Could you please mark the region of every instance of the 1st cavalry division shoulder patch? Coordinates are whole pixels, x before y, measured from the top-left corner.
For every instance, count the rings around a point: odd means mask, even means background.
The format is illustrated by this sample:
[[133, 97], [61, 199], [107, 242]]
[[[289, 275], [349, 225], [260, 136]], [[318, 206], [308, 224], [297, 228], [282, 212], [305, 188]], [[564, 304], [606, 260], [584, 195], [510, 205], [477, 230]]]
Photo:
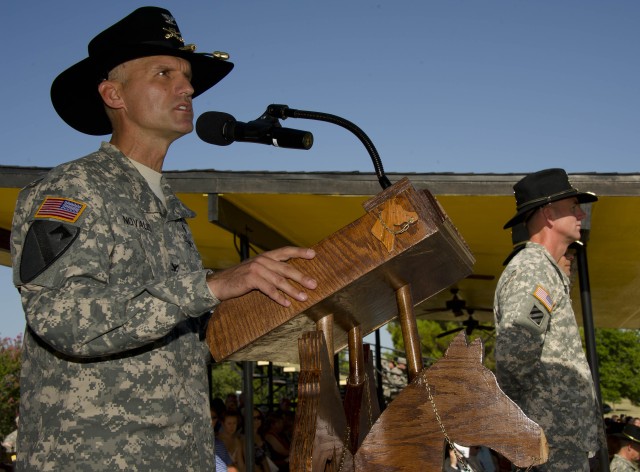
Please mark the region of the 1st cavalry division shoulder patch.
[[44, 218], [73, 223], [77, 221], [85, 209], [87, 205], [81, 202], [75, 201], [67, 198], [47, 196], [34, 215], [35, 218]]

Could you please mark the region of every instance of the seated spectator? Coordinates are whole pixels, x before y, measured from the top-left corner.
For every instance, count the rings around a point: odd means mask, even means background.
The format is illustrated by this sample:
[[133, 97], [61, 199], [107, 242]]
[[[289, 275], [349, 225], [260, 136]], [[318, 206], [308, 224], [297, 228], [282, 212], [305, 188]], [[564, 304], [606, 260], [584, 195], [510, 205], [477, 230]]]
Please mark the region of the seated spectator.
[[254, 408], [253, 413], [253, 426], [254, 434], [253, 438], [254, 442], [254, 454], [255, 472], [271, 472], [273, 466], [277, 471], [277, 466], [271, 461], [268, 454], [267, 445], [264, 439], [263, 414], [258, 408]]
[[266, 432], [264, 438], [270, 452], [270, 456], [273, 462], [277, 465], [280, 472], [289, 472], [289, 462], [290, 444], [283, 432], [284, 426], [283, 414], [280, 412], [272, 412], [267, 416]]
[[237, 431], [239, 423], [239, 416], [237, 412], [231, 411], [226, 411], [221, 426], [215, 438], [223, 443], [233, 462], [233, 464], [240, 472], [244, 472], [245, 468], [244, 446]]
[[225, 402], [225, 408], [228, 412], [229, 411], [239, 412], [239, 403], [237, 394], [233, 393], [229, 393], [226, 397]]
[[233, 461], [230, 455], [221, 439], [217, 437], [217, 433], [222, 423], [218, 414], [212, 405], [210, 412], [212, 425], [216, 434], [214, 438], [215, 443], [216, 467], [218, 468], [219, 461], [222, 461], [224, 463], [225, 467], [219, 470], [229, 470], [228, 467], [232, 465]]
[[224, 416], [226, 410], [224, 401], [221, 398], [217, 397], [212, 399], [210, 407], [212, 415], [216, 417], [216, 422], [214, 422], [214, 429], [216, 433], [221, 425], [221, 421]]
[[237, 468], [231, 465], [227, 465], [223, 459], [222, 459], [216, 454], [215, 458], [216, 468], [216, 472], [239, 472]]

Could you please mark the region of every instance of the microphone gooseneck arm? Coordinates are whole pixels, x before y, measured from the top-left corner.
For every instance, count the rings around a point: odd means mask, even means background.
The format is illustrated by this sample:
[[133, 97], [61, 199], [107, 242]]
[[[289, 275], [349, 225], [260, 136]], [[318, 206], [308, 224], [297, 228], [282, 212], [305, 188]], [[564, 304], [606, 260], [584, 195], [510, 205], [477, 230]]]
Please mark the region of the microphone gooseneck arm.
[[269, 116], [278, 119], [286, 119], [287, 117], [308, 119], [327, 122], [340, 126], [352, 132], [363, 144], [371, 157], [378, 180], [383, 189], [390, 187], [391, 183], [385, 174], [380, 157], [373, 143], [369, 138], [358, 126], [351, 122], [338, 116], [330, 114], [318, 112], [292, 109], [286, 105], [276, 104], [270, 104], [262, 118]]

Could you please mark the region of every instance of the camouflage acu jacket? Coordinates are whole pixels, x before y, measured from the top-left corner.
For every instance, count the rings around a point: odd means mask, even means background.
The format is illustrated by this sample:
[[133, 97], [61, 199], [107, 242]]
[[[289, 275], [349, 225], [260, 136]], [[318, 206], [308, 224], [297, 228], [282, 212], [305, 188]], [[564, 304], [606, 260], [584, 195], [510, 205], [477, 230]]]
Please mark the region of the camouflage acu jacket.
[[640, 464], [632, 462], [628, 460], [623, 457], [616, 454], [613, 458], [610, 464], [609, 468], [610, 472], [640, 472]]
[[501, 387], [522, 409], [526, 414], [544, 429], [550, 447], [596, 452], [604, 439], [602, 420], [591, 374], [583, 349], [570, 298], [570, 281], [543, 246], [529, 242], [506, 267], [498, 282], [494, 304], [496, 327], [496, 375]]
[[18, 470], [59, 471], [163, 471], [214, 470], [213, 438], [208, 405], [206, 365], [208, 353], [201, 336], [208, 314], [217, 302], [208, 289], [201, 261], [185, 219], [195, 215], [178, 200], [164, 180], [165, 208], [130, 161], [114, 147], [104, 142], [98, 152], [58, 167], [20, 192], [14, 219], [12, 238], [14, 281], [20, 291], [27, 320], [21, 379], [20, 426], [18, 436]]

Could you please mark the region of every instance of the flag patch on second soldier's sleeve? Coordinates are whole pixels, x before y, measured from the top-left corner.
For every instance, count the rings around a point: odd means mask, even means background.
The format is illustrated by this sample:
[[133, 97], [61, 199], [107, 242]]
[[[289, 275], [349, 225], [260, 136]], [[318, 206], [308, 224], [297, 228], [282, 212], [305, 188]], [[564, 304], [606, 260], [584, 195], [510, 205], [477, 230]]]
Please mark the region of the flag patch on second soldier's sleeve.
[[542, 287], [539, 284], [534, 291], [533, 296], [541, 302], [550, 313], [553, 309], [554, 303], [551, 297], [547, 291]]

